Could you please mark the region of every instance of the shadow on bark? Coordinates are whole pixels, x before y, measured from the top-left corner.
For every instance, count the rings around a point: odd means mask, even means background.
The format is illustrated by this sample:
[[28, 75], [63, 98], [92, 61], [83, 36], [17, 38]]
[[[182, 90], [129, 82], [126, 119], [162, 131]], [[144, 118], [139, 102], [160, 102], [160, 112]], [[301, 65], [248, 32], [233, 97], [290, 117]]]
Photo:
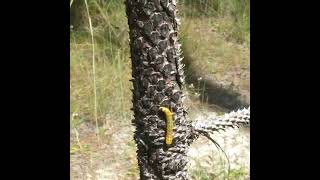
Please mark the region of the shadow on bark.
[[199, 72], [196, 68], [191, 65], [191, 61], [195, 61], [188, 55], [188, 51], [183, 48], [184, 62], [185, 66], [186, 78], [186, 85], [194, 84], [195, 85], [199, 83], [198, 77], [203, 77], [200, 81], [202, 90], [199, 97], [202, 102], [206, 102], [210, 105], [216, 105], [224, 109], [228, 112], [229, 111], [245, 107], [249, 107], [250, 103], [248, 98], [246, 98], [246, 95], [242, 94], [231, 87], [226, 87], [210, 78], [206, 77], [205, 72]]

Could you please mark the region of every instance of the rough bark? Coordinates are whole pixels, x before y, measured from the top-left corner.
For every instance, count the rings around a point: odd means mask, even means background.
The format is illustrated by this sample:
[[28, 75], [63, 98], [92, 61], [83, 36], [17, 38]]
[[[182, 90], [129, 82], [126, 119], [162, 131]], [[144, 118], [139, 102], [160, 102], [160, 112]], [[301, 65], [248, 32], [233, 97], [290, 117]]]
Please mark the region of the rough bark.
[[[180, 55], [180, 45], [177, 40], [178, 22], [176, 18], [176, 5], [175, 1], [161, 0], [126, 0], [126, 10], [128, 18], [132, 65], [133, 99], [134, 120], [132, 121], [136, 128], [135, 135], [135, 140], [138, 148], [137, 153], [140, 170], [140, 179], [187, 179], [187, 171], [186, 166], [188, 162], [186, 157], [187, 149], [191, 141], [191, 124], [187, 122], [182, 102], [182, 85], [184, 80], [181, 60]], [[161, 107], [168, 107], [172, 109], [174, 118], [174, 134], [173, 143], [168, 147], [165, 143], [165, 120], [163, 115], [159, 109]]]
[[[176, 0], [126, 0], [126, 11], [128, 18], [130, 45], [132, 65], [133, 99], [132, 98], [133, 105], [134, 119], [131, 121], [136, 128], [134, 138], [137, 145], [137, 155], [140, 172], [140, 179], [189, 179], [187, 172], [187, 151], [190, 144], [203, 132], [207, 131], [211, 133], [210, 128], [212, 124], [207, 127], [198, 125], [194, 127], [186, 118], [186, 112], [183, 106], [183, 98], [182, 87], [184, 82], [183, 67], [180, 46], [177, 38], [179, 21], [176, 16]], [[172, 109], [174, 119], [173, 138], [172, 144], [168, 146], [165, 142], [166, 128], [166, 122], [165, 117], [159, 109], [161, 107], [167, 107]]]

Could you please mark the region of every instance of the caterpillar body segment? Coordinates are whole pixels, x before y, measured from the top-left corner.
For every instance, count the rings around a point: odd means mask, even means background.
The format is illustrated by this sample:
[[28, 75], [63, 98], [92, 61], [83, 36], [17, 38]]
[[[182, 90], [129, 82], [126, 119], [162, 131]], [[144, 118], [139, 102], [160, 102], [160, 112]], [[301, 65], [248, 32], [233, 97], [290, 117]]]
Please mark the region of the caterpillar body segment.
[[164, 107], [160, 107], [160, 110], [165, 114], [166, 122], [166, 135], [165, 139], [166, 145], [171, 145], [173, 140], [173, 115], [172, 111], [169, 110], [171, 109]]

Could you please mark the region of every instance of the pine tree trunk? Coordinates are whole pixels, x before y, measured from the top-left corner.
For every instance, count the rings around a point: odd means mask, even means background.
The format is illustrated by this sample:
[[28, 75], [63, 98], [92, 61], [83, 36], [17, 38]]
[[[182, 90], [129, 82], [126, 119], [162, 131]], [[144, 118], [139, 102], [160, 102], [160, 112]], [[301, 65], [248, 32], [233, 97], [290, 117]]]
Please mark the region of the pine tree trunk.
[[[183, 96], [181, 90], [184, 80], [180, 55], [180, 45], [177, 40], [178, 22], [176, 15], [176, 0], [126, 0], [126, 11], [128, 18], [130, 41], [131, 57], [132, 61], [133, 103], [134, 118], [133, 123], [136, 128], [134, 137], [138, 148], [137, 153], [140, 170], [140, 179], [188, 179], [186, 166], [188, 162], [186, 154], [187, 150], [192, 138], [190, 124], [185, 118], [186, 113], [183, 107], [182, 100]], [[173, 141], [171, 145], [165, 144], [166, 124], [166, 120], [164, 114], [158, 109], [161, 107], [166, 107], [172, 110], [174, 119]]]

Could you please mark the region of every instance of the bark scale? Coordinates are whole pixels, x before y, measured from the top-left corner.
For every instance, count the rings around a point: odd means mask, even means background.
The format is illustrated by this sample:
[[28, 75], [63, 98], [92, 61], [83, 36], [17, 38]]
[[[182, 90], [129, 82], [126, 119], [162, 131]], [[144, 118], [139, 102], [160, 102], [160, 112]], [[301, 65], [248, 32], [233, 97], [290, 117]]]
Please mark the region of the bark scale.
[[[126, 12], [128, 17], [130, 44], [132, 67], [133, 97], [132, 101], [134, 114], [133, 124], [136, 128], [134, 138], [137, 145], [137, 154], [141, 179], [188, 179], [187, 170], [186, 166], [188, 162], [186, 154], [190, 143], [192, 142], [191, 124], [186, 119], [186, 112], [184, 109], [182, 101], [183, 96], [182, 91], [182, 87], [184, 80], [183, 69], [180, 46], [177, 36], [179, 20], [176, 17], [176, 0], [126, 0]], [[169, 147], [165, 143], [165, 133], [166, 121], [164, 115], [159, 109], [161, 107], [167, 107], [172, 109], [174, 120], [174, 125], [173, 142]]]

